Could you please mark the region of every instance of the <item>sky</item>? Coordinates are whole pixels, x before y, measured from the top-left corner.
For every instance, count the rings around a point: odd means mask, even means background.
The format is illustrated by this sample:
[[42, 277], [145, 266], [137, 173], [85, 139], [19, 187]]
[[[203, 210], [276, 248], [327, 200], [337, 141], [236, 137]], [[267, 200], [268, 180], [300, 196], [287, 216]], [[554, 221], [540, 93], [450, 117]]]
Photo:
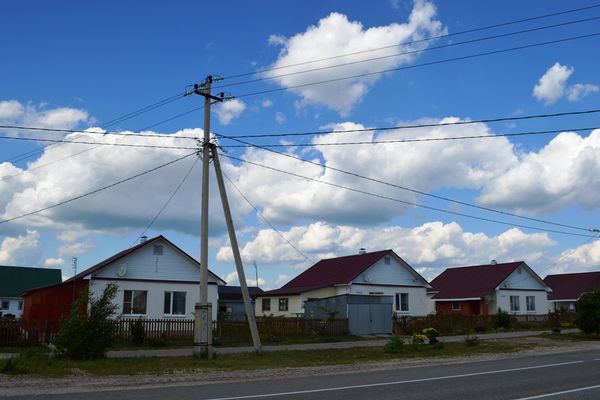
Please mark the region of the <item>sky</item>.
[[[502, 2], [401, 0], [361, 1], [278, 2], [223, 1], [211, 4], [193, 1], [102, 2], [9, 0], [0, 3], [1, 52], [0, 82], [0, 265], [60, 268], [65, 279], [73, 274], [73, 257], [79, 272], [137, 243], [140, 236], [164, 235], [196, 259], [200, 252], [201, 163], [195, 153], [203, 133], [203, 97], [186, 95], [192, 85], [213, 76], [213, 93], [224, 93], [227, 100], [211, 106], [211, 134], [217, 141], [248, 282], [268, 290], [279, 287], [320, 259], [391, 248], [430, 281], [447, 267], [524, 260], [540, 275], [600, 270], [600, 208], [600, 74], [600, 3], [585, 1], [506, 1]], [[238, 284], [215, 180], [210, 173], [209, 268], [231, 285]]]

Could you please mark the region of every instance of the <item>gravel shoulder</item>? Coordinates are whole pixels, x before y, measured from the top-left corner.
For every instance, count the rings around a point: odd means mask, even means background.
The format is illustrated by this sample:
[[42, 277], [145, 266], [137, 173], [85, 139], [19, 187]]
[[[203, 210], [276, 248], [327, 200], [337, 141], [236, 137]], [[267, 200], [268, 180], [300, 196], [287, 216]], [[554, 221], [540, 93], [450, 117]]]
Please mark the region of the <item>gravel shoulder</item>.
[[537, 337], [505, 339], [513, 343], [533, 344], [537, 346], [529, 350], [506, 354], [486, 354], [468, 357], [415, 359], [361, 364], [294, 368], [278, 369], [265, 369], [249, 371], [224, 371], [214, 370], [184, 371], [170, 374], [154, 375], [102, 376], [104, 377], [91, 376], [74, 370], [72, 376], [61, 378], [49, 378], [26, 375], [18, 375], [14, 376], [0, 375], [0, 398], [6, 396], [53, 394], [115, 390], [130, 390], [144, 388], [197, 385], [226, 382], [256, 380], [267, 380], [273, 378], [297, 377], [379, 370], [406, 368], [421, 366], [514, 358], [529, 354], [540, 355], [590, 349], [600, 349], [600, 342], [578, 342], [558, 341]]

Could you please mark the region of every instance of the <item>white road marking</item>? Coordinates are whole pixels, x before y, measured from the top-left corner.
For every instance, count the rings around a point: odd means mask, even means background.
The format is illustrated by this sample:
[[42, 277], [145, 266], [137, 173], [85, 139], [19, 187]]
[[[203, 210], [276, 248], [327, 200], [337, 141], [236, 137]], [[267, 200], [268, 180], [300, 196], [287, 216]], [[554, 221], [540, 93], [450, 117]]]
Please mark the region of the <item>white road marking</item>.
[[[345, 390], [361, 388], [376, 387], [414, 383], [468, 377], [494, 374], [518, 371], [538, 369], [577, 364], [583, 363], [585, 361], [570, 361], [572, 362], [557, 363], [526, 367], [488, 371], [472, 373], [452, 375], [436, 377], [415, 379], [410, 380], [387, 382], [368, 384], [345, 386], [317, 389], [304, 390], [287, 392], [249, 395], [226, 397], [207, 399], [208, 400], [236, 400], [256, 398], [277, 397], [294, 395]], [[517, 399], [524, 400], [526, 399]]]
[[600, 385], [595, 385], [593, 386], [585, 387], [568, 390], [563, 391], [544, 394], [528, 397], [516, 399], [514, 400], [531, 400], [538, 399], [566, 394], [583, 391], [589, 390], [596, 389], [600, 388]]

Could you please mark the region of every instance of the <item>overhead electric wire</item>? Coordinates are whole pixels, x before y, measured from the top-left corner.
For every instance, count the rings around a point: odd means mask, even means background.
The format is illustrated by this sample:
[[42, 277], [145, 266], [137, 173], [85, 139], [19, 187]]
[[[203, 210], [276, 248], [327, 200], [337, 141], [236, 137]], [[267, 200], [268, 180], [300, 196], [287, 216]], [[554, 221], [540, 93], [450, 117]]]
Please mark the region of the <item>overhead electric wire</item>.
[[105, 136], [110, 135], [130, 137], [150, 137], [157, 138], [188, 139], [196, 139], [199, 137], [183, 136], [178, 136], [163, 134], [145, 134], [137, 136], [132, 133], [140, 133], [144, 130], [135, 131], [137, 132], [127, 133], [115, 131], [111, 131], [99, 132], [86, 130], [64, 129], [59, 129], [39, 127], [35, 127], [15, 125], [0, 125], [0, 129], [6, 129], [25, 130], [47, 132], [72, 133], [77, 133], [97, 135]]
[[91, 191], [54, 204], [43, 208], [13, 217], [8, 218], [0, 221], [0, 224], [7, 223], [19, 219], [40, 213], [41, 212], [75, 201], [108, 189], [137, 178], [160, 169], [196, 154], [196, 152], [193, 152], [158, 166], [113, 183]]
[[269, 221], [249, 199], [244, 194], [234, 182], [223, 172], [223, 175], [242, 197], [255, 211], [261, 220], [267, 224], [274, 231], [285, 241], [297, 252], [304, 258], [308, 261], [314, 264], [315, 262], [286, 238], [278, 229], [273, 226]]
[[403, 200], [358, 189], [302, 175], [292, 172], [273, 167], [225, 154], [223, 154], [224, 157], [241, 162], [257, 166], [277, 172], [303, 179], [316, 182], [349, 191], [366, 195], [407, 205], [453, 215], [474, 219], [482, 221], [500, 224], [508, 226], [559, 234], [583, 237], [594, 237], [596, 236], [587, 235], [571, 232], [555, 230], [507, 222], [484, 217], [475, 216], [454, 211], [447, 210]]
[[141, 144], [113, 143], [91, 142], [79, 141], [73, 140], [37, 138], [9, 137], [11, 136], [0, 136], [0, 139], [14, 140], [21, 141], [34, 141], [49, 142], [65, 144], [82, 144], [91, 145], [106, 146], [129, 147], [154, 148], [169, 149], [183, 149], [187, 150], [194, 149], [194, 147], [178, 146], [147, 145]]
[[247, 93], [235, 96], [235, 98], [241, 98], [255, 96], [293, 89], [336, 82], [357, 78], [361, 78], [376, 75], [380, 75], [385, 73], [411, 69], [427, 66], [436, 65], [465, 60], [515, 51], [528, 49], [548, 45], [562, 43], [570, 41], [599, 36], [600, 32], [593, 33], [548, 41], [497, 50], [490, 51], [440, 60], [398, 67], [377, 71], [358, 74], [347, 76], [300, 84], [254, 92]]
[[227, 76], [222, 79], [227, 80], [267, 72], [309, 64], [324, 61], [377, 51], [391, 48], [451, 37], [486, 30], [542, 19], [582, 11], [589, 10], [595, 8], [600, 7], [600, 4], [587, 6], [548, 14], [516, 20], [475, 28], [446, 34], [433, 36], [421, 39], [402, 42], [396, 44], [374, 48], [317, 59], [291, 64], [275, 67], [261, 69], [250, 72]]
[[565, 26], [579, 23], [588, 22], [600, 19], [600, 15], [577, 20], [559, 23], [551, 25], [527, 29], [479, 38], [433, 46], [427, 48], [408, 51], [364, 59], [337, 64], [290, 72], [277, 75], [267, 76], [226, 84], [217, 85], [213, 88], [216, 90], [223, 88], [253, 83], [313, 72], [320, 71], [352, 65], [361, 64], [391, 58], [427, 52], [430, 51], [470, 44], [533, 32]]
[[330, 170], [372, 182], [422, 195], [440, 200], [446, 201], [486, 211], [504, 215], [515, 218], [525, 219], [530, 221], [572, 229], [584, 231], [589, 231], [591, 229], [567, 224], [558, 223], [537, 218], [529, 217], [504, 211], [482, 206], [442, 196], [411, 188], [395, 184], [378, 179], [365, 176], [354, 172], [348, 171], [310, 160], [302, 158], [292, 154], [279, 152], [268, 148], [263, 148], [262, 146], [244, 142], [245, 143], [272, 153], [317, 166], [321, 168]]
[[[138, 235], [138, 239], [144, 236], [144, 235], [153, 225], [163, 212], [168, 206], [172, 200], [181, 188], [196, 165], [197, 165], [199, 158], [196, 158], [194, 162], [167, 200], [143, 231]], [[135, 242], [129, 247], [133, 247], [137, 243], [137, 239]]]
[[235, 134], [223, 135], [219, 135], [230, 139], [235, 138], [239, 139], [246, 138], [290, 137], [295, 136], [301, 136], [320, 135], [334, 133], [349, 133], [358, 132], [381, 131], [424, 128], [448, 126], [468, 125], [482, 123], [492, 123], [512, 121], [518, 121], [534, 119], [550, 118], [568, 116], [593, 114], [600, 113], [600, 109], [590, 109], [588, 110], [572, 111], [564, 112], [541, 114], [537, 114], [522, 116], [505, 117], [489, 118], [473, 120], [450, 122], [428, 123], [421, 124], [401, 125], [389, 127], [382, 127], [336, 130], [326, 130], [284, 133], [254, 134], [239, 135]]
[[[261, 144], [260, 146], [264, 148], [312, 147], [329, 146], [362, 145], [390, 144], [405, 143], [416, 143], [442, 141], [450, 141], [507, 137], [514, 137], [551, 134], [565, 132], [579, 132], [600, 129], [600, 125], [592, 127], [565, 129], [537, 131], [520, 132], [516, 133], [493, 134], [485, 135], [473, 135], [449, 137], [416, 138], [385, 140], [362, 141], [350, 142], [336, 142], [314, 143], [295, 143]], [[221, 145], [222, 148], [239, 148], [256, 147], [253, 143], [238, 145]], [[232, 137], [221, 135], [217, 136], [236, 141], [237, 137]]]

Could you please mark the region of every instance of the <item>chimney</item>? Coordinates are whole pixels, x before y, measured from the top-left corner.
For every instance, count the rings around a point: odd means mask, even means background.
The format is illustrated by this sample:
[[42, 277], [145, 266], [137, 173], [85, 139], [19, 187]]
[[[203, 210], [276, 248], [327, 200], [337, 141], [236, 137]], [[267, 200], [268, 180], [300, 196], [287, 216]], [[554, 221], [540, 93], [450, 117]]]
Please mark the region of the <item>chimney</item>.
[[492, 265], [497, 265], [497, 261], [498, 260], [492, 259], [490, 263]]
[[364, 248], [360, 248], [358, 252], [359, 256], [360, 255], [366, 254], [366, 249]]
[[146, 242], [148, 238], [148, 237], [144, 235], [145, 236], [141, 236], [140, 239], [140, 244]]

